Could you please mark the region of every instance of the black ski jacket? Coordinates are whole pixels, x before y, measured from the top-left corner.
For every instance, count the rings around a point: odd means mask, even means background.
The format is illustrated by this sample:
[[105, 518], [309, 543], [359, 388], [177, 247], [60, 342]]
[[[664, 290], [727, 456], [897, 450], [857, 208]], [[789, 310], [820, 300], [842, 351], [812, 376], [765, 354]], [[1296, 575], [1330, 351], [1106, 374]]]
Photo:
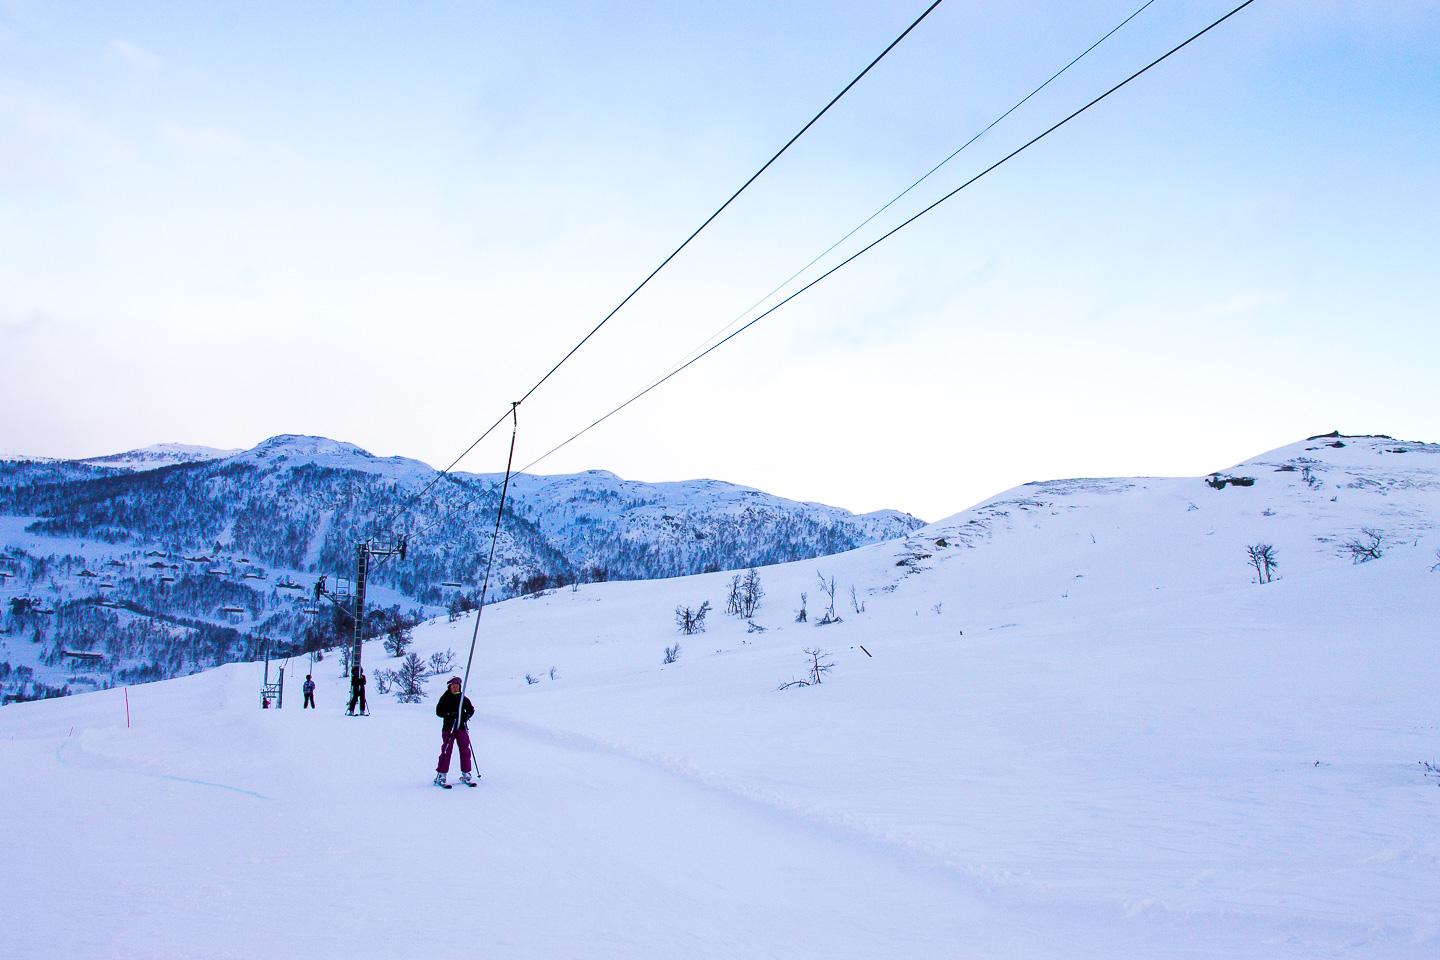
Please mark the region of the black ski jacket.
[[[456, 720], [461, 694], [451, 692], [447, 689], [437, 702], [435, 710], [436, 715], [442, 718], [442, 733], [453, 729]], [[474, 709], [468, 697], [464, 697], [463, 716], [460, 725], [460, 729], [467, 729], [468, 721], [474, 714]]]

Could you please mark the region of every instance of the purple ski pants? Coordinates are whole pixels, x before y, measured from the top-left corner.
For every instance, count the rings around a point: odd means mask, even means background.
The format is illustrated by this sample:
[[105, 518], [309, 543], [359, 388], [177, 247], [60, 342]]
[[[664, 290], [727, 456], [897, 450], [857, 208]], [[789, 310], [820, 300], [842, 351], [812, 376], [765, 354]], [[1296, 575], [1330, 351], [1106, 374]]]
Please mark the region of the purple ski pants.
[[442, 733], [442, 742], [437, 767], [437, 773], [448, 773], [453, 748], [458, 740], [460, 748], [460, 764], [462, 772], [467, 773], [471, 771], [472, 750], [468, 730], [462, 729], [457, 732], [447, 730]]

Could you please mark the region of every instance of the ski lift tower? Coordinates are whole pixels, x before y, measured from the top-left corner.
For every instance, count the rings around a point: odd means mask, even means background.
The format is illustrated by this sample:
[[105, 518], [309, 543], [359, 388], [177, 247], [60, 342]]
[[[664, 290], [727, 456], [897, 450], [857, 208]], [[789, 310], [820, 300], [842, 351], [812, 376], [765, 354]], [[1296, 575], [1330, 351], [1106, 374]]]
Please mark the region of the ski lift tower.
[[406, 555], [407, 545], [406, 538], [402, 537], [392, 541], [383, 541], [373, 538], [360, 541], [356, 547], [356, 574], [352, 592], [348, 597], [340, 598], [325, 589], [323, 576], [315, 586], [316, 599], [323, 595], [344, 609], [346, 600], [352, 602], [347, 611], [353, 617], [353, 633], [350, 663], [352, 672], [360, 670], [362, 661], [362, 644], [364, 633], [364, 613], [368, 576], [374, 559], [396, 556], [403, 561]]

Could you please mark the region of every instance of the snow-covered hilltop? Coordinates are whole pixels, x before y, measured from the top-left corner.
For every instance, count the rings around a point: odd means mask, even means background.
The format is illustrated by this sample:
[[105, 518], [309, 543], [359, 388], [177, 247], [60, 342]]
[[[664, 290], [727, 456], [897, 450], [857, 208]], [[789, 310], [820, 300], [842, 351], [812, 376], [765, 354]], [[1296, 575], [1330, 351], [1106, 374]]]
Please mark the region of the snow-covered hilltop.
[[[429, 956], [616, 957], [1196, 958], [1426, 960], [1440, 952], [1440, 747], [1434, 626], [1440, 604], [1440, 446], [1333, 435], [1293, 444], [1205, 477], [1060, 480], [1027, 484], [896, 540], [758, 570], [764, 595], [748, 619], [725, 613], [732, 573], [580, 585], [499, 603], [486, 611], [469, 692], [479, 711], [472, 727], [483, 781], [476, 791], [433, 790], [436, 694], [469, 649], [473, 613], [417, 626], [411, 652], [440, 671], [413, 705], [379, 692], [398, 662], [375, 641], [366, 647], [372, 717], [346, 719], [338, 658], [290, 660], [284, 710], [259, 710], [261, 664], [239, 664], [127, 692], [116, 690], [0, 709], [0, 765], [22, 773], [0, 796], [0, 818], [36, 827], [7, 849], [7, 869], [25, 883], [0, 903], [9, 946], [23, 956], [81, 952], [97, 941], [128, 955], [256, 955], [278, 940], [313, 958], [355, 956], [377, 942], [426, 942]], [[88, 882], [83, 912], [40, 909], [72, 893], [79, 861]], [[711, 604], [704, 632], [680, 636], [674, 610]], [[295, 679], [309, 671], [319, 682], [319, 711], [296, 710]], [[1278, 564], [1266, 577], [1248, 551], [1263, 544]], [[446, 937], [434, 936], [434, 904], [451, 904]], [[358, 872], [405, 883], [325, 883]], [[461, 883], [435, 865], [457, 863]]]
[[200, 463], [226, 458], [241, 453], [239, 449], [221, 449], [203, 446], [169, 443], [162, 443], [119, 453], [85, 459], [73, 462], [119, 470], [140, 471], [181, 464]]

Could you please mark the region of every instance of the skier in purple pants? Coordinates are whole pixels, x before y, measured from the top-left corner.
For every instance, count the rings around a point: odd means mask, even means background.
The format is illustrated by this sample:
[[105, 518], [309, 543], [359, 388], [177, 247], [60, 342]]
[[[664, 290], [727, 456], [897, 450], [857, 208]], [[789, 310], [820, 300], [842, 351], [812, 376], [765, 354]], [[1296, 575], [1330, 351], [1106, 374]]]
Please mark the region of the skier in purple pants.
[[473, 754], [467, 728], [468, 721], [475, 711], [468, 697], [462, 697], [462, 680], [458, 676], [449, 678], [446, 691], [437, 701], [435, 712], [442, 720], [442, 743], [437, 765], [435, 785], [447, 788], [446, 779], [454, 746], [458, 743], [460, 750], [461, 782], [469, 786], [475, 786], [471, 771]]

